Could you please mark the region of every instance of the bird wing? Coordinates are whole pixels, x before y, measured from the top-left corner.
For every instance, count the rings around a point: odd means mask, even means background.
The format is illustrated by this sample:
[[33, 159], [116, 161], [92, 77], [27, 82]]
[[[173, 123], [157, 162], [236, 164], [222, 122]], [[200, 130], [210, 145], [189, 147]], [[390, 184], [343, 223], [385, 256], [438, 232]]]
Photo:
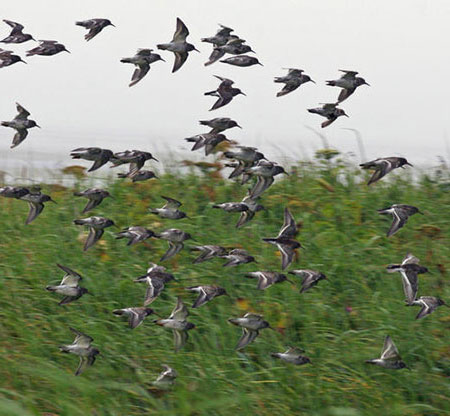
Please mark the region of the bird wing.
[[402, 265], [409, 264], [418, 264], [420, 260], [416, 257], [411, 254], [412, 253], [407, 253], [405, 257], [402, 262]]
[[243, 348], [255, 340], [259, 333], [257, 330], [250, 330], [246, 328], [243, 328], [243, 332], [241, 337], [239, 340], [237, 345], [235, 349], [238, 350]]
[[129, 87], [130, 87], [136, 84], [141, 80], [143, 79], [150, 69], [150, 65], [147, 63], [143, 63], [138, 65], [136, 69], [134, 70]]
[[18, 113], [14, 119], [15, 120], [26, 120], [27, 118], [30, 114], [27, 110], [18, 103], [16, 103], [16, 108]]
[[172, 73], [176, 72], [177, 70], [181, 68], [181, 67], [185, 62], [186, 61], [188, 56], [188, 52], [174, 52], [175, 56], [174, 67], [173, 65]]
[[172, 198], [164, 196], [160, 196], [167, 201], [165, 205], [161, 208], [166, 209], [175, 209], [181, 206], [182, 204], [182, 203]]
[[166, 260], [177, 254], [184, 246], [183, 243], [179, 242], [180, 243], [176, 243], [169, 241], [169, 247], [165, 254], [162, 256], [160, 260], [161, 262]]
[[339, 71], [344, 73], [345, 74], [341, 76], [341, 79], [346, 79], [351, 80], [355, 78], [358, 73], [357, 71], [343, 70], [339, 70]]
[[338, 98], [337, 102], [340, 103], [347, 99], [350, 96], [355, 92], [356, 88], [357, 87], [352, 87], [354, 88], [346, 88], [342, 89], [338, 97]]
[[415, 319], [420, 319], [433, 312], [435, 308], [432, 307], [424, 301], [422, 299], [422, 307]]
[[294, 257], [295, 251], [295, 249], [289, 244], [278, 243], [276, 244], [281, 254], [282, 260], [282, 270], [285, 270], [292, 262]]
[[404, 293], [410, 305], [416, 298], [418, 290], [418, 281], [417, 272], [410, 270], [405, 271], [403, 270], [401, 271]]
[[195, 301], [192, 307], [192, 308], [196, 308], [201, 306], [203, 305], [212, 299], [212, 297], [211, 293], [207, 293], [207, 291], [202, 287], [200, 287], [200, 290], [199, 295]]
[[390, 335], [386, 336], [381, 354], [381, 359], [386, 360], [399, 360], [400, 358], [399, 353]]
[[96, 207], [101, 203], [103, 199], [89, 199], [88, 203], [87, 203], [82, 212], [83, 213], [85, 213], [91, 210]]
[[265, 177], [257, 176], [257, 181], [253, 188], [251, 189], [250, 194], [251, 198], [255, 199], [259, 197], [263, 192], [271, 186], [274, 181], [274, 177]]
[[336, 121], [337, 117], [335, 116], [331, 116], [330, 118], [322, 123], [321, 122], [321, 127], [324, 128], [330, 125], [331, 124], [335, 121]]
[[209, 57], [208, 61], [204, 64], [206, 66], [210, 65], [216, 62], [225, 55], [225, 53], [221, 48], [217, 47], [213, 49], [213, 50]]
[[176, 29], [172, 42], [180, 42], [185, 41], [187, 37], [189, 34], [188, 28], [186, 26], [180, 18], [177, 18], [177, 22]]
[[293, 354], [297, 355], [301, 354], [305, 352], [303, 349], [296, 347], [289, 347], [285, 352], [284, 354], [295, 355]]
[[375, 167], [375, 171], [369, 181], [368, 184], [369, 185], [377, 181], [383, 177], [393, 169], [392, 163], [387, 160], [380, 160], [372, 166], [369, 165], [367, 168], [371, 167]]
[[95, 36], [101, 32], [103, 28], [102, 25], [94, 23], [95, 24], [91, 26], [89, 31], [88, 32], [85, 36], [85, 40], [88, 41], [95, 37]]
[[7, 24], [11, 27], [12, 27], [12, 30], [10, 34], [11, 35], [21, 34], [24, 27], [22, 24], [5, 19], [3, 19], [3, 22]]
[[15, 129], [17, 130], [13, 138], [13, 141], [11, 146], [10, 147], [10, 148], [14, 148], [24, 141], [28, 134], [28, 130], [26, 129]]
[[96, 359], [97, 358], [93, 355], [94, 356], [88, 356], [80, 357], [80, 360], [79, 365], [75, 373], [76, 376], [80, 375], [86, 368], [93, 365]]
[[282, 227], [277, 237], [278, 238], [282, 237], [285, 238], [290, 238], [294, 237], [297, 233], [297, 227], [294, 219], [287, 207], [286, 207], [284, 211], [284, 222]]
[[86, 251], [96, 243], [102, 236], [105, 230], [101, 229], [95, 229], [91, 227], [90, 226], [89, 233], [84, 246], [84, 251]]
[[180, 297], [177, 297], [177, 303], [171, 314], [168, 319], [172, 319], [180, 321], [184, 321], [189, 315], [188, 309], [187, 308]]
[[128, 320], [130, 328], [134, 329], [142, 323], [143, 319], [143, 318], [142, 314], [139, 314], [134, 308], [130, 308], [129, 320]]
[[188, 339], [188, 332], [186, 331], [181, 331], [173, 329], [174, 340], [174, 344], [175, 350], [176, 352], [180, 350], [186, 343]]
[[148, 286], [146, 293], [144, 302], [144, 306], [146, 306], [154, 301], [162, 291], [165, 287], [164, 283], [162, 279], [152, 278], [147, 278]]
[[63, 271], [64, 271], [65, 275], [62, 280], [60, 284], [69, 286], [74, 287], [78, 286], [79, 281], [82, 280], [82, 276], [78, 274], [78, 273], [67, 267], [59, 264], [57, 264], [58, 267]]
[[214, 104], [209, 111], [211, 111], [222, 107], [226, 105], [231, 102], [233, 97], [232, 96], [231, 94], [227, 94], [225, 95], [219, 95], [219, 97], [217, 101]]
[[248, 222], [255, 216], [255, 212], [248, 210], [249, 211], [244, 211], [242, 212], [236, 225], [236, 228], [239, 228]]
[[399, 229], [403, 227], [406, 222], [408, 218], [407, 216], [401, 214], [401, 211], [394, 208], [392, 212], [393, 220], [393, 221], [389, 230], [387, 234], [387, 238], [395, 234]]
[[33, 202], [29, 202], [29, 208], [30, 208], [28, 216], [25, 223], [27, 225], [29, 224], [42, 212], [44, 208], [44, 204], [40, 203]]
[[76, 345], [82, 348], [88, 348], [93, 340], [93, 338], [75, 329], [70, 327], [71, 331], [76, 334], [75, 340], [73, 341], [73, 345], [77, 344]]
[[271, 276], [269, 272], [259, 272], [258, 275], [258, 287], [256, 287], [260, 290], [264, 290], [266, 289], [274, 283], [273, 276]]

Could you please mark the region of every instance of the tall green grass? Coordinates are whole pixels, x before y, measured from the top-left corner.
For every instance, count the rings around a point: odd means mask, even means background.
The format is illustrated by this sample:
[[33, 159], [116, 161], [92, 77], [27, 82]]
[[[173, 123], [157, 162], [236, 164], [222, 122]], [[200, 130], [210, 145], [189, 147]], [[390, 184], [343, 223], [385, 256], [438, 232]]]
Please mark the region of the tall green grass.
[[[418, 308], [405, 308], [400, 275], [385, 273], [386, 264], [400, 262], [406, 252], [412, 252], [431, 272], [420, 276], [419, 295], [436, 295], [450, 302], [449, 276], [450, 234], [448, 171], [424, 175], [413, 182], [406, 170], [369, 187], [360, 182], [366, 173], [332, 160], [314, 164], [306, 162], [293, 167], [289, 177], [276, 182], [261, 198], [267, 210], [259, 212], [251, 223], [239, 230], [233, 228], [238, 216], [210, 208], [214, 202], [239, 201], [245, 194], [245, 188], [220, 177], [216, 172], [168, 172], [159, 179], [144, 183], [113, 182], [107, 187], [115, 199], [107, 199], [92, 214], [80, 215], [85, 200], [71, 196], [74, 190], [89, 187], [89, 177], [77, 180], [72, 190], [58, 186], [43, 187], [59, 204], [47, 204], [43, 213], [29, 226], [23, 225], [29, 208], [23, 201], [0, 199], [0, 380], [0, 415], [274, 415], [301, 414], [323, 416], [397, 415], [445, 415], [450, 413], [450, 310], [443, 307], [421, 321], [414, 321]], [[188, 241], [184, 250], [164, 264], [177, 278], [152, 305], [158, 314], [168, 317], [179, 294], [189, 306], [195, 297], [182, 289], [187, 286], [216, 283], [225, 288], [232, 297], [221, 297], [192, 312], [188, 320], [196, 325], [185, 348], [174, 354], [171, 332], [153, 324], [150, 316], [137, 330], [130, 330], [125, 322], [111, 313], [112, 309], [142, 305], [146, 286], [133, 283], [133, 279], [144, 274], [149, 262], [157, 262], [167, 248], [166, 242], [153, 239], [133, 247], [126, 247], [124, 240], [114, 240], [111, 227], [95, 247], [83, 253], [83, 231], [71, 221], [94, 214], [109, 217], [121, 227], [141, 224], [157, 231], [175, 226], [191, 233], [196, 242]], [[278, 284], [265, 291], [256, 290], [256, 281], [244, 278], [247, 271], [280, 269], [280, 258], [274, 247], [260, 240], [277, 234], [287, 205], [301, 227], [298, 238], [304, 247], [291, 268], [311, 268], [323, 271], [329, 279], [304, 294], [299, 294], [300, 282]], [[224, 268], [220, 259], [193, 266], [189, 246], [197, 243], [246, 248], [259, 262], [233, 268]], [[72, 342], [71, 326], [92, 336], [101, 353], [94, 366], [77, 378], [73, 374], [78, 364], [77, 357], [59, 353], [58, 345]], [[71, 304], [59, 308], [59, 296], [45, 291], [45, 286], [58, 282], [62, 275], [55, 263], [66, 265], [84, 275], [83, 285], [92, 293]], [[257, 340], [240, 353], [233, 350], [242, 332], [226, 320], [249, 311], [261, 312], [277, 331], [263, 330]], [[390, 333], [411, 371], [391, 371], [365, 364], [363, 360], [378, 357], [385, 335]], [[395, 203], [404, 203], [418, 206], [426, 215], [414, 215], [400, 232], [387, 240], [385, 236], [391, 220], [375, 211]], [[190, 218], [177, 221], [165, 220], [148, 213], [148, 208], [162, 205], [161, 194], [181, 200]], [[272, 359], [270, 352], [284, 351], [288, 345], [303, 347], [314, 364], [298, 367]], [[174, 388], [164, 393], [155, 391], [152, 385], [164, 362], [180, 373]]]

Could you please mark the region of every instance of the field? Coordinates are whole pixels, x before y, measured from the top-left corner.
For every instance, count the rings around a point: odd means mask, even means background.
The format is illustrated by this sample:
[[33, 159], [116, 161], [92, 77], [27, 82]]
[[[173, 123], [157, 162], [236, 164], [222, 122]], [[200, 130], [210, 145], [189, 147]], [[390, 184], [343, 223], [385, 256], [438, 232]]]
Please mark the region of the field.
[[[224, 178], [214, 168], [165, 173], [160, 179], [137, 184], [113, 180], [107, 188], [115, 199], [106, 199], [93, 213], [113, 219], [120, 228], [140, 224], [156, 231], [176, 227], [191, 233], [195, 241], [187, 241], [184, 250], [164, 264], [178, 280], [168, 284], [164, 293], [151, 305], [160, 316], [169, 316], [178, 294], [189, 306], [196, 297], [183, 289], [187, 286], [216, 283], [227, 289], [231, 297], [219, 297], [198, 309], [193, 309], [188, 320], [196, 325], [185, 348], [174, 354], [171, 332], [152, 323], [153, 315], [134, 331], [111, 313], [112, 309], [142, 305], [146, 287], [133, 283], [133, 279], [144, 274], [149, 262], [158, 262], [168, 243], [153, 239], [129, 248], [123, 240], [115, 240], [111, 227], [98, 244], [84, 254], [82, 247], [86, 232], [71, 222], [80, 215], [86, 199], [72, 197], [73, 191], [91, 186], [89, 177], [77, 177], [73, 189], [55, 185], [42, 187], [54, 200], [30, 226], [23, 225], [29, 208], [23, 201], [0, 199], [0, 352], [0, 416], [61, 415], [292, 415], [342, 416], [375, 415], [450, 415], [450, 309], [443, 307], [421, 321], [414, 321], [419, 308], [405, 308], [400, 274], [386, 274], [385, 265], [400, 262], [407, 251], [414, 253], [431, 272], [420, 276], [419, 295], [436, 295], [450, 303], [449, 273], [450, 265], [450, 178], [448, 170], [440, 169], [411, 181], [410, 171], [402, 170], [368, 188], [365, 184], [366, 174], [336, 158], [295, 165], [289, 169], [290, 175], [276, 182], [261, 198], [267, 210], [257, 213], [253, 221], [239, 230], [233, 228], [239, 216], [210, 208], [214, 202], [239, 201], [245, 194], [245, 188]], [[288, 206], [301, 227], [298, 237], [304, 248], [290, 269], [307, 268], [322, 270], [329, 278], [300, 296], [300, 278], [289, 276], [295, 283], [284, 282], [258, 292], [255, 281], [244, 277], [246, 272], [260, 270], [280, 271], [280, 257], [275, 248], [260, 239], [275, 236], [282, 224], [284, 206]], [[218, 244], [228, 247], [243, 247], [255, 255], [257, 262], [233, 268], [223, 268], [221, 258], [193, 266], [189, 246], [196, 244]], [[71, 326], [92, 336], [101, 353], [95, 364], [79, 377], [73, 376], [79, 358], [59, 352], [58, 346], [72, 342]], [[62, 276], [56, 262], [68, 266], [84, 276], [83, 285], [92, 293], [66, 306], [57, 306], [60, 296], [44, 290], [47, 285], [57, 283]], [[277, 331], [266, 330], [241, 353], [233, 350], [242, 331], [226, 321], [250, 311], [261, 312]], [[390, 334], [411, 370], [390, 371], [363, 363], [367, 359], [378, 357], [386, 334]], [[394, 203], [417, 205], [425, 215], [414, 215], [397, 235], [385, 238], [391, 219], [375, 212]], [[180, 199], [190, 218], [177, 221], [164, 220], [148, 212], [148, 208], [162, 206], [161, 194]], [[272, 358], [269, 353], [284, 351], [288, 345], [304, 348], [313, 365], [293, 366]], [[177, 370], [179, 376], [172, 390], [159, 393], [152, 385], [164, 362]]]

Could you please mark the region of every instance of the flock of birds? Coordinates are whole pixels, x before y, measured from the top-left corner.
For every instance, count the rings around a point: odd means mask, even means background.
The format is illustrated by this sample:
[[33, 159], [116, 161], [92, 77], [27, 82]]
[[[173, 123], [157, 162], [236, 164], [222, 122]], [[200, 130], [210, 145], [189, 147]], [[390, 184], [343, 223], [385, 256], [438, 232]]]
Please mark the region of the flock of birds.
[[[252, 220], [258, 211], [266, 209], [258, 202], [262, 195], [273, 183], [276, 175], [287, 174], [283, 167], [269, 160], [256, 148], [237, 145], [222, 154], [230, 161], [225, 165], [234, 169], [228, 176], [244, 185], [254, 180], [242, 201], [214, 203], [213, 208], [240, 214], [236, 227], [240, 228]], [[147, 284], [143, 306], [115, 309], [112, 314], [128, 317], [129, 326], [133, 329], [139, 326], [147, 316], [154, 314], [160, 318], [153, 322], [173, 331], [175, 351], [181, 350], [188, 339], [188, 332], [196, 326], [186, 320], [190, 312], [179, 296], [170, 317], [163, 319], [148, 307], [175, 277], [162, 266], [152, 263], [145, 274], [134, 281]], [[108, 163], [113, 167], [128, 165], [128, 171], [118, 174], [122, 178], [129, 178], [134, 182], [157, 178], [153, 171], [142, 169], [147, 161], [156, 160], [150, 152], [131, 150], [115, 153], [108, 149], [89, 147], [74, 149], [71, 153], [72, 159], [81, 159], [94, 162], [87, 172], [93, 172]], [[218, 61], [240, 67], [261, 65], [257, 58], [246, 54], [254, 52], [245, 40], [233, 34], [233, 29], [221, 25], [216, 34], [201, 40], [213, 45], [213, 50], [205, 66], [211, 65]], [[388, 266], [387, 272], [400, 272], [407, 306], [421, 306], [417, 319], [423, 318], [445, 303], [440, 298], [429, 296], [418, 297], [418, 274], [428, 272], [413, 255], [407, 254], [402, 263]], [[152, 238], [168, 241], [168, 249], [159, 261], [164, 262], [181, 251], [185, 241], [191, 239], [191, 234], [176, 228], [156, 232], [141, 226], [129, 226], [116, 234], [116, 239], [127, 239], [130, 246]], [[370, 85], [354, 71], [345, 70], [341, 78], [327, 82], [328, 86], [339, 87], [341, 91], [335, 103], [327, 103], [318, 108], [307, 110], [326, 118], [321, 127], [328, 126], [341, 116], [348, 116], [338, 105], [351, 96], [360, 85]], [[289, 210], [285, 207], [283, 224], [277, 236], [264, 238], [264, 242], [275, 245], [281, 255], [281, 272], [289, 268], [301, 244], [295, 239], [298, 232], [296, 222]], [[192, 151], [204, 148], [205, 155], [210, 155], [221, 142], [229, 141], [223, 133], [227, 129], [240, 127], [236, 121], [226, 117], [219, 117], [209, 120], [201, 120], [199, 124], [211, 128], [209, 132], [184, 139], [193, 144]], [[197, 264], [217, 258], [225, 260], [224, 267], [233, 267], [256, 261], [251, 254], [240, 248], [228, 249], [218, 245], [199, 245], [190, 248], [200, 254], [192, 263]], [[54, 202], [50, 196], [42, 193], [39, 187], [5, 186], [0, 189], [0, 196], [27, 202], [30, 208], [26, 225], [35, 220], [43, 210], [45, 202]], [[87, 367], [93, 364], [100, 351], [92, 346], [93, 338], [77, 330], [70, 328], [76, 336], [72, 344], [60, 346], [60, 351], [80, 356], [80, 362], [75, 374], [79, 375]], [[186, 40], [190, 32], [178, 17], [175, 34], [171, 42], [157, 45], [157, 49], [173, 52], [175, 57], [172, 72], [178, 71], [186, 62], [189, 52], [198, 50]], [[47, 290], [64, 296], [58, 305], [65, 305], [82, 297], [88, 290], [80, 286], [82, 276], [68, 267], [58, 264], [64, 275], [59, 285], [47, 286]], [[242, 350], [255, 340], [262, 329], [272, 327], [260, 314], [247, 313], [242, 317], [230, 318], [228, 322], [242, 328], [242, 334], [235, 349]], [[135, 85], [145, 77], [152, 63], [165, 60], [151, 49], [139, 49], [135, 56], [120, 60], [136, 66], [129, 86]], [[385, 157], [361, 164], [361, 168], [374, 171], [367, 185], [374, 184], [394, 169], [412, 165], [402, 157]], [[106, 228], [115, 225], [113, 220], [99, 215], [74, 220], [74, 224], [89, 227], [89, 233], [83, 249], [88, 250], [100, 240]], [[27, 137], [28, 129], [38, 126], [24, 107], [17, 103], [17, 116], [11, 121], [0, 123], [16, 130], [11, 148], [16, 147]], [[388, 238], [398, 232], [406, 223], [409, 217], [420, 212], [417, 207], [401, 204], [395, 204], [377, 212], [392, 215], [393, 221], [387, 233]], [[220, 82], [218, 88], [204, 94], [218, 98], [210, 110], [215, 110], [229, 104], [236, 95], [246, 95], [229, 79], [217, 76]], [[277, 94], [278, 98], [291, 93], [303, 84], [314, 81], [300, 69], [289, 67], [287, 75], [275, 78], [274, 82], [285, 84]], [[391, 337], [387, 335], [380, 358], [365, 361], [391, 369], [406, 368]], [[191, 308], [199, 308], [219, 296], [227, 295], [226, 290], [216, 285], [198, 285], [185, 289], [198, 295]], [[151, 208], [150, 212], [164, 219], [178, 220], [189, 217], [180, 208], [182, 203], [170, 197], [162, 196], [166, 203], [160, 208]], [[263, 290], [288, 280], [286, 274], [275, 271], [258, 271], [248, 273], [246, 277], [258, 280], [257, 288]], [[301, 293], [311, 289], [327, 276], [318, 270], [300, 269], [288, 272], [301, 278]], [[107, 190], [92, 188], [73, 195], [89, 199], [82, 212], [86, 213], [98, 207], [104, 199], [111, 196]], [[50, 56], [68, 50], [56, 41], [46, 40], [27, 52], [27, 56]], [[276, 358], [296, 365], [309, 364], [310, 360], [299, 347], [290, 347], [284, 352], [271, 354]], [[91, 19], [75, 23], [89, 30], [85, 38], [88, 42], [108, 26], [114, 26], [109, 19]], [[24, 33], [22, 24], [4, 20], [13, 30], [2, 42], [10, 45], [34, 40], [31, 35]], [[172, 385], [177, 375], [176, 371], [164, 364], [164, 370], [153, 384], [162, 388]], [[24, 61], [11, 51], [0, 49], [0, 68]]]

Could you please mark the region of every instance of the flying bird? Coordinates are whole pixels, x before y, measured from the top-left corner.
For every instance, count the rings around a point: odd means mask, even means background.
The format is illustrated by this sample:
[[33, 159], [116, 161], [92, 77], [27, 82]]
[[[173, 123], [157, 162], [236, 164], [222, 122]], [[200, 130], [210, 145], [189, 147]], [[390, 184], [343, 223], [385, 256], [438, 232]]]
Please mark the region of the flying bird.
[[198, 122], [202, 125], [210, 127], [212, 129], [209, 133], [216, 133], [214, 134], [220, 133], [228, 129], [230, 129], [234, 127], [242, 128], [236, 121], [231, 119], [227, 117], [218, 117], [210, 120], [201, 120]]
[[238, 88], [231, 87], [235, 81], [215, 75], [213, 75], [221, 81], [218, 88], [215, 90], [204, 93], [204, 95], [219, 97], [209, 111], [215, 110], [224, 106], [230, 103], [235, 96], [240, 95], [247, 95]]
[[336, 103], [328, 103], [321, 106], [323, 107], [314, 108], [306, 110], [311, 113], [320, 115], [328, 120], [321, 124], [321, 127], [324, 128], [328, 126], [338, 119], [337, 118], [342, 116], [349, 117], [343, 109], [338, 108]]
[[205, 304], [210, 301], [214, 298], [223, 295], [228, 295], [225, 289], [216, 285], [200, 285], [198, 286], [193, 286], [185, 288], [185, 290], [198, 293], [198, 296], [195, 302], [193, 303], [192, 308], [197, 308]]
[[45, 56], [52, 56], [59, 53], [64, 51], [70, 53], [63, 44], [58, 43], [58, 41], [50, 40], [39, 40], [40, 44], [36, 47], [26, 52], [26, 56], [32, 56], [36, 55]]
[[25, 224], [28, 225], [33, 221], [40, 215], [44, 208], [44, 202], [51, 202], [56, 203], [50, 196], [42, 193], [39, 191], [37, 192], [30, 192], [20, 197], [20, 201], [21, 200], [28, 202], [29, 206], [29, 213], [26, 220]]
[[65, 273], [59, 285], [53, 286], [47, 286], [45, 290], [56, 293], [64, 296], [62, 300], [57, 305], [64, 305], [74, 301], [78, 299], [85, 294], [89, 293], [88, 290], [79, 286], [79, 282], [82, 280], [82, 276], [68, 267], [58, 264], [56, 265]]
[[229, 322], [237, 326], [242, 327], [242, 335], [235, 349], [238, 350], [245, 348], [249, 344], [254, 341], [259, 334], [259, 330], [266, 328], [270, 328], [270, 324], [264, 320], [262, 315], [251, 313], [246, 313], [243, 317], [237, 318], [232, 318], [228, 319]]
[[289, 271], [289, 275], [290, 274], [302, 277], [302, 286], [300, 292], [301, 293], [306, 291], [318, 284], [320, 280], [327, 279], [323, 273], [314, 270], [304, 269], [298, 269], [296, 270]]
[[173, 38], [170, 43], [160, 44], [157, 45], [158, 49], [170, 51], [174, 53], [175, 57], [174, 65], [172, 70], [172, 74], [173, 73], [180, 69], [185, 62], [187, 58], [190, 51], [195, 51], [199, 52], [195, 47], [195, 46], [185, 41], [189, 34], [189, 32], [186, 26], [179, 17], [177, 19], [177, 24], [175, 33]]
[[153, 385], [159, 388], [165, 389], [168, 388], [173, 385], [178, 375], [176, 371], [174, 369], [167, 365], [163, 364], [162, 366], [164, 369], [158, 376], [156, 380], [153, 383]]
[[31, 36], [33, 35], [23, 33], [24, 26], [22, 24], [5, 19], [3, 19], [3, 22], [9, 25], [12, 29], [9, 35], [0, 42], [5, 43], [9, 43], [18, 44], [26, 42], [30, 40], [36, 40]]
[[150, 65], [155, 62], [160, 61], [166, 62], [159, 54], [153, 53], [153, 49], [138, 49], [137, 53], [133, 57], [127, 58], [122, 58], [119, 62], [126, 63], [131, 63], [137, 67], [133, 73], [129, 87], [130, 87], [136, 84], [144, 78], [150, 69]]
[[264, 154], [260, 153], [257, 148], [244, 146], [236, 146], [236, 149], [232, 151], [228, 151], [224, 152], [224, 157], [229, 159], [233, 159], [238, 161], [238, 165], [234, 166], [234, 169], [228, 178], [230, 179], [242, 175], [249, 168], [253, 166], [260, 160], [265, 158]]
[[400, 369], [407, 368], [407, 365], [402, 361], [398, 351], [391, 337], [388, 335], [385, 339], [383, 347], [381, 353], [381, 357], [376, 359], [366, 360], [366, 363], [378, 365], [384, 368], [391, 369]]
[[165, 284], [170, 281], [175, 279], [173, 275], [165, 271], [166, 269], [162, 266], [158, 266], [152, 263], [152, 266], [147, 270], [147, 274], [138, 278], [133, 281], [139, 283], [147, 283], [148, 287], [147, 288], [144, 302], [144, 306], [146, 306], [153, 302], [162, 292], [165, 288]]
[[212, 64], [216, 62], [226, 54], [236, 55], [240, 55], [251, 52], [254, 52], [250, 46], [245, 44], [245, 40], [241, 39], [237, 37], [230, 37], [227, 42], [227, 43], [221, 46], [215, 46], [208, 60], [204, 65], [207, 66]]
[[107, 218], [98, 216], [93, 216], [84, 219], [80, 219], [74, 220], [74, 225], [84, 225], [89, 227], [89, 234], [85, 242], [83, 250], [86, 251], [91, 247], [101, 238], [104, 233], [104, 229], [111, 226], [115, 225], [113, 221]]
[[0, 196], [8, 198], [20, 199], [24, 196], [30, 193], [30, 189], [23, 187], [19, 187], [7, 186], [5, 187], [1, 187], [0, 190]]
[[345, 73], [339, 79], [335, 80], [326, 81], [328, 86], [334, 86], [342, 88], [342, 89], [338, 97], [337, 103], [340, 103], [345, 100], [351, 95], [352, 95], [359, 86], [364, 85], [371, 86], [361, 77], [357, 77], [358, 72], [354, 71], [342, 70], [338, 71]]
[[257, 289], [264, 290], [276, 283], [280, 283], [284, 281], [289, 281], [285, 275], [281, 273], [269, 271], [259, 271], [255, 272], [251, 272], [244, 275], [248, 278], [254, 278], [258, 279], [258, 284]]
[[151, 230], [144, 227], [138, 226], [131, 226], [124, 229], [120, 232], [116, 234], [115, 239], [121, 239], [125, 238], [128, 239], [127, 246], [130, 246], [144, 241], [149, 238], [153, 237], [158, 238], [158, 236]]
[[15, 55], [12, 51], [6, 50], [0, 48], [0, 68], [10, 66], [16, 63], [21, 62], [26, 64], [19, 55]]
[[101, 353], [99, 350], [91, 346], [92, 341], [93, 343], [93, 338], [75, 329], [70, 328], [71, 331], [76, 334], [75, 339], [72, 344], [67, 345], [63, 345], [59, 347], [61, 352], [74, 354], [80, 357], [79, 365], [75, 373], [75, 377], [79, 375], [88, 367], [93, 365], [96, 359], [96, 356]]
[[13, 128], [16, 132], [13, 138], [13, 142], [10, 148], [14, 148], [24, 141], [28, 134], [28, 129], [35, 127], [41, 128], [34, 120], [31, 120], [27, 117], [31, 114], [27, 110], [18, 103], [16, 103], [16, 108], [18, 113], [15, 118], [11, 121], [5, 121], [1, 122], [2, 126]]
[[380, 158], [358, 165], [364, 169], [371, 169], [375, 170], [367, 185], [377, 182], [379, 180], [394, 169], [399, 168], [403, 168], [404, 165], [413, 166], [405, 158], [397, 157], [389, 157], [385, 158]]
[[193, 261], [193, 264], [197, 264], [215, 258], [220, 257], [227, 254], [226, 248], [216, 245], [205, 245], [201, 246], [195, 246], [191, 248], [191, 251], [198, 251], [202, 253]]
[[104, 198], [111, 196], [109, 192], [99, 188], [90, 188], [80, 192], [76, 192], [73, 194], [74, 196], [83, 197], [87, 198], [89, 200], [87, 204], [84, 208], [82, 212], [83, 214], [93, 209], [98, 206], [102, 202]]
[[184, 246], [183, 242], [188, 239], [192, 238], [190, 234], [178, 229], [172, 228], [161, 232], [158, 237], [165, 240], [169, 242], [169, 248], [164, 255], [160, 259], [161, 262], [166, 260], [172, 257], [178, 253]]
[[113, 156], [113, 152], [108, 149], [103, 149], [96, 147], [89, 147], [87, 148], [78, 148], [71, 151], [70, 156], [74, 159], [82, 159], [90, 161], [94, 161], [94, 163], [88, 170], [89, 173], [98, 169], [107, 163]]
[[176, 220], [177, 219], [187, 218], [187, 213], [183, 212], [178, 209], [182, 204], [182, 203], [172, 198], [164, 196], [160, 196], [167, 202], [161, 208], [149, 209], [150, 212], [159, 216], [162, 218], [172, 219]]
[[247, 195], [242, 199], [241, 204], [247, 205], [248, 209], [242, 211], [239, 219], [236, 225], [236, 228], [240, 228], [247, 223], [252, 220], [256, 213], [262, 210], [265, 210], [265, 207], [259, 204], [258, 205], [258, 201], [259, 197], [255, 198], [250, 195], [250, 190]]
[[387, 237], [394, 235], [397, 231], [405, 225], [409, 217], [417, 213], [423, 214], [418, 208], [413, 206], [402, 204], [395, 204], [390, 207], [383, 209], [378, 210], [378, 214], [389, 214], [393, 216], [393, 221], [390, 228], [387, 233]]
[[203, 42], [210, 43], [214, 45], [215, 46], [221, 46], [225, 45], [228, 41], [230, 37], [231, 32], [233, 32], [233, 29], [220, 24], [219, 25], [220, 29], [218, 30], [214, 36], [200, 39]]
[[88, 41], [90, 40], [100, 33], [105, 27], [110, 26], [116, 27], [109, 19], [99, 18], [95, 18], [82, 21], [77, 21], [75, 24], [89, 30], [85, 36], [85, 40]]
[[265, 191], [272, 185], [274, 181], [274, 177], [280, 174], [288, 175], [284, 168], [276, 163], [265, 160], [260, 160], [253, 166], [244, 169], [244, 173], [251, 176], [256, 176], [257, 180], [255, 184], [251, 190], [250, 189], [249, 195], [252, 199], [256, 199], [260, 197], [264, 191]]
[[240, 249], [232, 249], [228, 254], [220, 256], [220, 257], [229, 260], [223, 264], [223, 267], [232, 267], [237, 266], [242, 264], [246, 264], [252, 262], [256, 262], [255, 258], [249, 254], [246, 250]]
[[204, 134], [201, 134], [184, 139], [188, 142], [195, 143], [191, 149], [193, 151], [203, 148], [205, 149], [205, 156], [207, 156], [213, 152], [216, 146], [225, 141], [230, 142], [230, 140], [226, 138], [225, 134], [213, 133], [208, 133]]
[[292, 68], [288, 68], [288, 74], [282, 77], [275, 77], [274, 80], [275, 83], [281, 83], [285, 84], [281, 91], [276, 94], [277, 98], [283, 96], [295, 90], [303, 84], [310, 82], [315, 83], [315, 81], [310, 78], [310, 76], [302, 73], [305, 72], [301, 69]]
[[118, 316], [126, 316], [128, 319], [129, 328], [134, 329], [140, 325], [146, 317], [154, 313], [153, 309], [148, 308], [144, 307], [129, 307], [131, 308], [117, 309], [113, 310], [112, 313]]
[[311, 363], [310, 359], [308, 357], [301, 355], [305, 351], [301, 349], [296, 347], [290, 347], [283, 353], [271, 353], [271, 357], [278, 358], [285, 362], [297, 365], [302, 365], [306, 364]]
[[436, 297], [430, 296], [422, 296], [417, 299], [413, 301], [411, 306], [414, 305], [421, 306], [421, 309], [417, 315], [415, 319], [421, 319], [435, 311], [439, 306], [445, 306], [450, 307], [441, 299]]

